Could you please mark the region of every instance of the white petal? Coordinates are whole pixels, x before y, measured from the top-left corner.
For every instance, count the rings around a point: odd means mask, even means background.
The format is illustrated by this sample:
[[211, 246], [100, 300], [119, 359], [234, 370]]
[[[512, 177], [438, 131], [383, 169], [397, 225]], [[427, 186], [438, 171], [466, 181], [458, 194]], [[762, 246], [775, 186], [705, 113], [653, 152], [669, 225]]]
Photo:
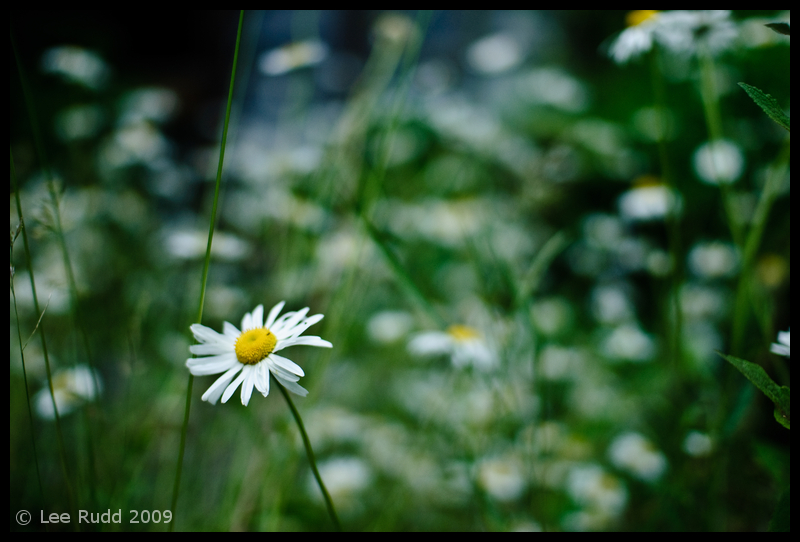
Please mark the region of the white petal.
[[301, 367], [292, 361], [288, 359], [273, 353], [268, 356], [270, 361], [284, 369], [299, 376], [304, 376], [304, 373]]
[[267, 397], [269, 393], [269, 372], [266, 363], [261, 363], [256, 366], [255, 377], [255, 386], [264, 397]]
[[278, 365], [273, 363], [268, 359], [268, 368], [271, 373], [277, 377], [278, 375], [283, 379], [293, 382], [297, 382], [301, 377]]
[[191, 353], [199, 356], [210, 355], [218, 355], [226, 353], [230, 353], [232, 349], [230, 345], [224, 345], [216, 343], [205, 344], [191, 345], [189, 349]]
[[241, 368], [237, 366], [232, 368], [216, 380], [203, 395], [201, 399], [209, 402], [212, 404], [216, 404], [225, 387], [228, 383]]
[[278, 380], [280, 384], [284, 386], [287, 390], [304, 397], [308, 394], [308, 391], [301, 386], [294, 382], [288, 381], [276, 375], [276, 379]]
[[305, 345], [330, 348], [333, 347], [331, 343], [316, 336], [305, 336], [301, 337], [291, 338], [279, 341], [274, 351], [278, 351], [289, 346], [300, 345]]
[[254, 384], [255, 372], [255, 367], [249, 365], [244, 368], [243, 371], [245, 378], [242, 384], [241, 399], [243, 405], [247, 406], [251, 397]]
[[308, 318], [304, 321], [295, 326], [292, 330], [285, 330], [288, 332], [290, 331], [290, 337], [297, 337], [309, 327], [322, 320], [324, 316], [319, 314]]
[[264, 309], [262, 304], [259, 304], [252, 313], [253, 325], [254, 328], [261, 328], [263, 325], [263, 317]]
[[280, 338], [288, 336], [291, 332], [291, 329], [300, 321], [305, 317], [309, 309], [308, 307], [307, 307], [293, 314], [289, 313], [283, 316], [292, 315], [287, 319], [283, 321], [283, 317], [270, 329]]
[[408, 344], [408, 349], [412, 354], [423, 355], [432, 355], [448, 353], [452, 351], [453, 345], [453, 339], [449, 334], [437, 331], [421, 332], [413, 337]]
[[203, 343], [211, 343], [215, 344], [225, 339], [221, 335], [212, 329], [200, 324], [192, 324], [190, 327], [195, 339]]
[[265, 322], [263, 327], [270, 329], [278, 315], [285, 305], [285, 301], [281, 301], [281, 302], [277, 304], [271, 309]]
[[222, 403], [226, 403], [227, 401], [246, 377], [246, 372], [242, 371], [228, 386], [222, 396]]
[[[242, 331], [246, 331], [257, 327], [253, 315], [258, 311], [258, 307], [251, 313], [247, 313], [243, 316], [241, 324], [242, 324]], [[263, 306], [260, 306], [262, 311], [263, 315]]]
[[235, 326], [226, 321], [223, 324], [223, 332], [225, 336], [233, 341], [232, 344], [237, 340], [241, 333]]
[[223, 355], [188, 359], [185, 365], [190, 369], [190, 373], [197, 376], [217, 374], [223, 372], [240, 365], [234, 354], [228, 353]]

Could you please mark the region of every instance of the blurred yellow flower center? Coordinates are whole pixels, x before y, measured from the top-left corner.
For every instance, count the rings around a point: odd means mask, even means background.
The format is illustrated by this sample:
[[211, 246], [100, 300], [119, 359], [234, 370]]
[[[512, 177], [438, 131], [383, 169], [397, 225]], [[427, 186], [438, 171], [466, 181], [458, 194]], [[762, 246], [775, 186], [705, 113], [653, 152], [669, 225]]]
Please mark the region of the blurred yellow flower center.
[[277, 338], [269, 329], [263, 328], [256, 328], [258, 329], [247, 330], [240, 335], [235, 344], [235, 351], [238, 361], [243, 364], [254, 365], [266, 358], [274, 349], [277, 343]]
[[447, 329], [447, 333], [451, 335], [455, 340], [460, 341], [464, 341], [472, 339], [479, 338], [480, 334], [475, 329], [464, 325], [456, 324], [451, 326]]
[[629, 12], [626, 16], [626, 22], [629, 27], [635, 26], [640, 24], [651, 18], [657, 14], [659, 10], [636, 10]]

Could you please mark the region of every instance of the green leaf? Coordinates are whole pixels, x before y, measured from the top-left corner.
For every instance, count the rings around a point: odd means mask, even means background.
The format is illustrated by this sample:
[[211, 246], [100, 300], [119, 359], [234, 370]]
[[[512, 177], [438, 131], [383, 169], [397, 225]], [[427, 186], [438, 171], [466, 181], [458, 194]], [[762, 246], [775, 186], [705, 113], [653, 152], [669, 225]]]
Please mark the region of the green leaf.
[[790, 389], [785, 386], [778, 386], [767, 374], [762, 367], [751, 362], [717, 352], [722, 357], [735, 367], [773, 402], [776, 407], [774, 415], [776, 419], [780, 424], [789, 429], [790, 423]]
[[770, 95], [765, 93], [757, 88], [741, 82], [738, 83], [764, 112], [773, 120], [789, 132], [790, 130], [790, 119], [783, 111], [776, 100]]
[[776, 408], [774, 412], [774, 416], [777, 421], [786, 428], [790, 430], [789, 409], [790, 397], [789, 388], [785, 386], [780, 387], [781, 398], [780, 405], [785, 405], [785, 408], [776, 404]]
[[765, 25], [774, 31], [780, 34], [786, 35], [790, 35], [790, 25], [787, 23], [769, 23]]

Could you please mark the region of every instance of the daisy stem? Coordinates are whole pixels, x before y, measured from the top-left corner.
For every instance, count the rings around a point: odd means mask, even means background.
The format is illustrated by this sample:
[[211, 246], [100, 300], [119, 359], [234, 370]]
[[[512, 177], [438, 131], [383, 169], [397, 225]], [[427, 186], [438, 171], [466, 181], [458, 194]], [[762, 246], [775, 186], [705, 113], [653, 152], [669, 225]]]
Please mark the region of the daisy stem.
[[716, 184], [720, 189], [724, 210], [734, 243], [741, 249], [743, 245], [741, 228], [737, 219], [732, 199], [732, 192], [727, 180], [719, 178], [719, 173], [716, 169], [715, 144], [723, 139], [723, 129], [719, 103], [719, 96], [714, 79], [714, 61], [710, 51], [705, 46], [700, 52], [700, 88], [704, 113], [709, 135], [709, 140], [712, 145], [712, 172], [716, 179]]
[[[680, 225], [680, 216], [676, 203], [668, 212], [666, 216], [666, 230], [672, 263], [670, 273], [670, 279], [671, 283], [667, 297], [667, 301], [669, 308], [666, 312], [667, 316], [667, 327], [670, 339], [671, 358], [678, 367], [682, 367], [682, 313], [680, 307], [680, 289], [682, 281], [681, 266], [677, 263], [684, 260], [681, 252]], [[661, 171], [661, 180], [673, 196], [681, 193], [672, 174], [667, 145], [667, 109], [665, 87], [663, 73], [659, 64], [658, 49], [654, 49], [649, 56], [652, 82], [658, 127], [657, 147]]]
[[[201, 284], [198, 314], [196, 323], [201, 323], [210, 261], [210, 254], [216, 218], [221, 182], [221, 177], [233, 96], [234, 83], [241, 39], [244, 10], [240, 10], [240, 14], [229, 88], [229, 94], [227, 104], [219, 157], [214, 196], [210, 221], [209, 232]], [[174, 530], [177, 503], [179, 492], [190, 409], [193, 384], [193, 375], [190, 374], [188, 379], [184, 418], [181, 435], [171, 507], [174, 519], [169, 524], [169, 533]]]
[[284, 397], [294, 417], [300, 431], [312, 471], [323, 495], [328, 512], [337, 530], [341, 533], [342, 529], [331, 498], [319, 473], [311, 444], [306, 432], [300, 415], [292, 401], [288, 393], [282, 385], [276, 381], [277, 386]]

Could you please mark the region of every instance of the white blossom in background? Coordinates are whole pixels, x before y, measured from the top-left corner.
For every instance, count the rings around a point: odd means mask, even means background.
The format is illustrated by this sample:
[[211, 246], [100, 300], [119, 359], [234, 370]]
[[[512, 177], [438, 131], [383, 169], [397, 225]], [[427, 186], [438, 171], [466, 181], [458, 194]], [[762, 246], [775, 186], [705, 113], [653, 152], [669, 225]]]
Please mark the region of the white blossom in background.
[[446, 332], [438, 331], [428, 331], [419, 333], [412, 337], [408, 344], [408, 351], [415, 355], [427, 356], [446, 355], [450, 357], [454, 366], [458, 368], [472, 366], [480, 370], [487, 371], [495, 368], [499, 361], [496, 352], [491, 348], [478, 330], [468, 326], [457, 324], [449, 327]]
[[737, 248], [728, 242], [717, 241], [701, 242], [694, 245], [688, 254], [688, 266], [694, 275], [705, 279], [726, 278], [734, 276], [739, 268], [740, 258]]
[[698, 176], [703, 182], [713, 185], [734, 183], [742, 175], [745, 163], [743, 154], [736, 144], [727, 140], [719, 140], [712, 142], [707, 142], [699, 146], [693, 156], [693, 165]]
[[682, 445], [682, 449], [689, 455], [696, 457], [701, 457], [709, 455], [713, 449], [713, 441], [709, 435], [698, 431], [690, 431], [685, 438]]
[[[320, 462], [318, 469], [327, 490], [339, 510], [350, 513], [357, 512], [362, 505], [359, 498], [359, 493], [366, 489], [372, 483], [374, 476], [371, 468], [363, 459], [356, 457], [335, 457]], [[323, 498], [321, 491], [312, 473], [309, 472], [306, 483], [307, 492], [321, 502]]]
[[101, 90], [106, 84], [110, 75], [110, 71], [105, 61], [95, 52], [75, 46], [62, 46], [49, 49], [43, 55], [41, 64], [43, 72], [61, 75], [66, 79], [93, 90]]
[[622, 218], [632, 221], [640, 221], [657, 220], [665, 218], [672, 212], [680, 209], [680, 198], [673, 190], [653, 177], [649, 176], [643, 176], [636, 180], [633, 187], [619, 196], [618, 205]]
[[580, 531], [597, 530], [606, 528], [620, 516], [624, 511], [628, 501], [628, 491], [624, 484], [616, 477], [604, 471], [599, 465], [589, 464], [580, 464], [575, 466], [569, 471], [566, 481], [566, 489], [571, 498], [584, 508], [580, 511], [566, 515], [561, 521], [566, 529]]
[[[102, 391], [103, 387], [99, 375], [91, 370], [87, 365], [77, 365], [76, 367], [55, 372], [52, 377], [54, 395], [59, 415], [63, 416], [71, 412], [85, 402], [94, 399], [96, 395]], [[40, 417], [50, 420], [55, 419], [55, 412], [53, 408], [53, 400], [51, 396], [49, 387], [46, 383], [44, 388], [38, 392], [34, 398], [35, 409]]]
[[503, 502], [515, 501], [522, 496], [527, 486], [527, 477], [519, 461], [515, 458], [505, 457], [483, 460], [478, 467], [478, 482], [485, 491], [494, 498]]
[[373, 342], [388, 344], [396, 342], [403, 338], [411, 329], [413, 325], [413, 318], [409, 313], [402, 311], [382, 311], [373, 315], [367, 322], [367, 331], [370, 338]]
[[629, 473], [646, 482], [655, 482], [660, 478], [667, 468], [667, 461], [665, 455], [661, 452], [647, 439], [639, 433], [627, 432], [615, 438], [609, 447], [608, 454], [611, 461], [616, 467]]
[[656, 345], [652, 337], [640, 329], [636, 323], [624, 323], [606, 333], [600, 347], [601, 353], [612, 361], [647, 362], [652, 360], [656, 352]]
[[629, 13], [626, 18], [627, 28], [621, 32], [611, 45], [609, 51], [609, 56], [618, 64], [623, 64], [651, 50], [654, 42], [654, 34], [661, 14], [656, 10], [637, 10]]
[[468, 47], [466, 55], [469, 65], [477, 72], [489, 75], [500, 74], [511, 70], [519, 65], [525, 58], [519, 42], [510, 34], [501, 32], [481, 38]]
[[281, 75], [300, 68], [316, 65], [323, 61], [328, 56], [329, 48], [325, 43], [317, 40], [307, 40], [288, 44], [268, 51], [262, 54], [259, 60], [259, 68], [263, 74], [272, 76]]
[[696, 54], [703, 48], [710, 54], [716, 54], [730, 48], [737, 36], [737, 27], [730, 17], [730, 10], [678, 10], [661, 12], [657, 10], [637, 10], [629, 13], [626, 19], [628, 27], [619, 34], [609, 47], [609, 56], [618, 64], [623, 64], [652, 50], [655, 44], [674, 54], [686, 56]]
[[[178, 228], [173, 227], [165, 227], [163, 235], [163, 245], [168, 254], [177, 259], [198, 259], [204, 257], [207, 249], [208, 237], [208, 231]], [[229, 262], [237, 262], [247, 257], [253, 251], [250, 243], [233, 234], [215, 230], [211, 251], [211, 256]]]

